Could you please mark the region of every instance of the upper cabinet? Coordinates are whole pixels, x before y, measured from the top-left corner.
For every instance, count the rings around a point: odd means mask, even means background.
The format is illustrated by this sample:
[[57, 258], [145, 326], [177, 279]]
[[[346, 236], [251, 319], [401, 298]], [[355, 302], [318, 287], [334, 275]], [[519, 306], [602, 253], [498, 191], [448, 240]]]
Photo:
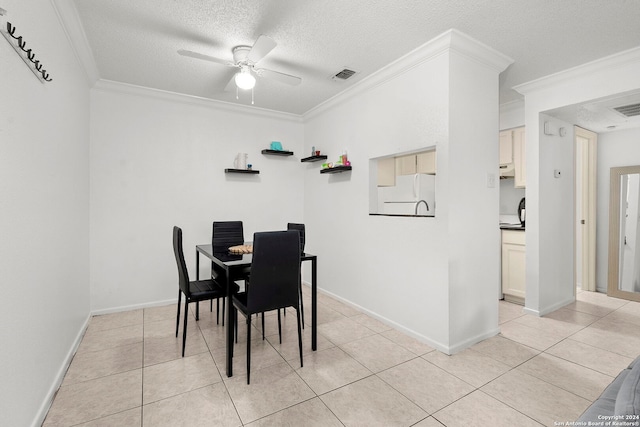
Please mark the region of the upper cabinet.
[[513, 130], [513, 150], [515, 174], [515, 188], [526, 188], [526, 179], [525, 134], [525, 127], [521, 127]]
[[398, 157], [395, 158], [396, 175], [410, 175], [418, 173], [427, 174], [436, 174], [436, 150], [431, 150], [429, 151]]
[[377, 160], [377, 166], [378, 170], [377, 179], [378, 179], [377, 186], [379, 187], [396, 186], [396, 165], [395, 158], [390, 157]]
[[515, 188], [525, 188], [526, 184], [525, 143], [525, 128], [522, 127], [513, 129], [501, 131], [499, 135], [499, 153], [500, 177], [515, 177], [514, 184]]

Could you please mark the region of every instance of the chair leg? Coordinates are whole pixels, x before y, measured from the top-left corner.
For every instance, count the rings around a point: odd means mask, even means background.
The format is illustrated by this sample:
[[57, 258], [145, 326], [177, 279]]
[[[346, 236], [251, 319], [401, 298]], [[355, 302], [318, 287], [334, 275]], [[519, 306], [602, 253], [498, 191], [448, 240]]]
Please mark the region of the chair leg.
[[262, 335], [262, 339], [265, 340], [265, 327], [264, 312], [262, 312], [261, 315]]
[[[218, 297], [216, 300], [217, 313], [216, 314], [216, 320], [217, 324], [219, 324], [220, 306], [220, 300]], [[224, 321], [224, 313], [223, 315], [223, 323]], [[223, 325], [224, 327], [224, 322]]]
[[176, 338], [178, 337], [179, 323], [181, 300], [181, 296], [182, 294], [180, 290], [178, 292], [178, 299], [177, 310], [176, 329]]
[[210, 303], [210, 312], [212, 312], [212, 305], [213, 301], [211, 298]]
[[188, 311], [188, 298], [185, 297], [184, 319], [183, 334], [182, 356], [184, 358], [186, 342], [187, 335], [187, 331]]
[[223, 297], [222, 306], [222, 326], [224, 326], [225, 318], [225, 311], [226, 301], [226, 297]]
[[298, 340], [299, 344], [299, 349], [300, 357], [301, 367], [303, 367], [303, 359], [302, 342], [301, 323], [300, 318], [301, 320], [301, 315], [300, 311], [296, 309], [297, 317]]
[[304, 309], [303, 304], [302, 285], [300, 281], [299, 290], [299, 300], [301, 313], [302, 323], [302, 327], [304, 330], [305, 325], [304, 320]]
[[[280, 309], [278, 309], [278, 323], [279, 341], [281, 345], [282, 343], [281, 326], [281, 322]], [[284, 310], [286, 314], [286, 307]]]
[[196, 304], [196, 321], [199, 321], [199, 301], [197, 301]]
[[234, 314], [235, 314], [234, 318], [234, 322], [235, 328], [234, 327], [235, 337], [235, 342], [237, 345], [238, 341], [238, 310], [234, 307], [233, 306]]
[[251, 349], [250, 351], [251, 343], [251, 315], [247, 316], [247, 384], [250, 384], [250, 361]]

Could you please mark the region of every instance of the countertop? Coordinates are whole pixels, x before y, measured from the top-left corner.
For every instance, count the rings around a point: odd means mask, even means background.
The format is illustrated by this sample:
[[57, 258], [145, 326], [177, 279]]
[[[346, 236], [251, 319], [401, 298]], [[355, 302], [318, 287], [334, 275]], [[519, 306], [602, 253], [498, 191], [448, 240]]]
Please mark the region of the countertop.
[[500, 229], [503, 230], [510, 230], [521, 231], [525, 231], [525, 226], [519, 224], [515, 224], [501, 223], [500, 225]]

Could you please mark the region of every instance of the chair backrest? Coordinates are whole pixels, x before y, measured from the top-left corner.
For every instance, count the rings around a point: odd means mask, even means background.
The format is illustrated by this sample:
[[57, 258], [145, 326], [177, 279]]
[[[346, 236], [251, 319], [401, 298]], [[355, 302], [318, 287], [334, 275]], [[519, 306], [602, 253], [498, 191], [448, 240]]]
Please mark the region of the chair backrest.
[[305, 226], [304, 224], [294, 223], [288, 223], [287, 226], [287, 230], [297, 230], [299, 231], [300, 241], [300, 249], [301, 253], [304, 253], [305, 241]]
[[244, 240], [243, 225], [242, 221], [219, 221], [213, 222], [212, 233], [212, 244], [214, 252], [225, 252], [229, 247], [244, 244]]
[[189, 288], [189, 277], [184, 257], [182, 239], [182, 229], [174, 225], [173, 230], [173, 248], [178, 270], [179, 287], [184, 294], [188, 297], [190, 297]]
[[252, 313], [266, 311], [289, 306], [298, 307], [299, 301], [299, 288], [301, 256], [299, 234], [296, 230], [283, 231], [261, 232], [254, 234], [253, 243], [253, 256], [251, 268], [251, 282], [247, 296], [247, 308]]

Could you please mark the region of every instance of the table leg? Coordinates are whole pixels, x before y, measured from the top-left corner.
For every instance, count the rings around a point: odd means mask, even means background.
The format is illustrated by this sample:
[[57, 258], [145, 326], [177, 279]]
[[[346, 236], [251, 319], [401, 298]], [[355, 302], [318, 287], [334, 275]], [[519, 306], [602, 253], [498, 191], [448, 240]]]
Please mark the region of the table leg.
[[233, 359], [232, 359], [234, 340], [234, 319], [233, 315], [234, 309], [232, 301], [231, 282], [229, 270], [226, 270], [226, 281], [227, 301], [226, 305], [227, 319], [226, 342], [226, 361], [227, 377], [233, 377]]
[[[196, 281], [200, 280], [199, 279], [199, 252], [196, 247]], [[200, 320], [199, 319], [199, 301], [197, 301], [196, 304], [196, 321]]]
[[317, 346], [317, 266], [316, 259], [312, 259], [312, 278], [311, 276], [312, 284], [312, 333], [312, 350], [316, 352]]

